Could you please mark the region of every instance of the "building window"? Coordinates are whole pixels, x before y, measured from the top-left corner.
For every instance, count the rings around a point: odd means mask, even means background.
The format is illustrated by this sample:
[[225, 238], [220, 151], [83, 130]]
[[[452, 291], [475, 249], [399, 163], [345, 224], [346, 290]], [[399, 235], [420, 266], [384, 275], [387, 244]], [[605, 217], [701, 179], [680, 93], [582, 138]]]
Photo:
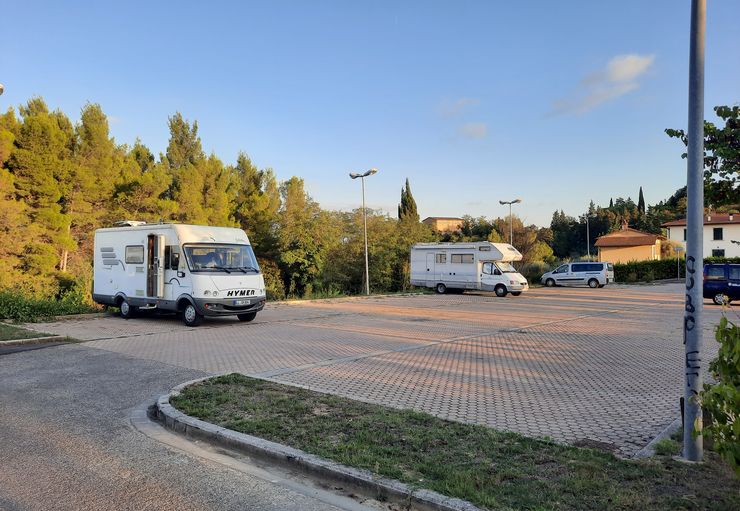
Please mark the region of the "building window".
[[143, 264], [144, 260], [144, 248], [142, 244], [137, 246], [125, 246], [125, 260], [126, 264]]
[[438, 264], [446, 264], [446, 254], [444, 253], [440, 253], [442, 254], [436, 254], [435, 262]]
[[466, 264], [474, 264], [474, 254], [451, 254], [451, 263]]
[[687, 241], [687, 230], [685, 227], [683, 230], [683, 241]]
[[713, 240], [723, 240], [723, 228], [713, 228]]
[[713, 249], [712, 252], [712, 257], [718, 257], [722, 258], [725, 257], [725, 250], [723, 249]]

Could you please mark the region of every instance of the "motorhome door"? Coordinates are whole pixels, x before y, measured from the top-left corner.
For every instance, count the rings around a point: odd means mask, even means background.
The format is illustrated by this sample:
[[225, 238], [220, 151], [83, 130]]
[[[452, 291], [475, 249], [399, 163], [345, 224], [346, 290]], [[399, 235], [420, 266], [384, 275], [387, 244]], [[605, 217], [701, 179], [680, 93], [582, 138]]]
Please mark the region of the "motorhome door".
[[150, 297], [164, 298], [164, 270], [165, 236], [162, 235], [148, 234], [147, 279], [147, 296]]
[[435, 267], [435, 253], [426, 253], [426, 279], [432, 286], [436, 284]]

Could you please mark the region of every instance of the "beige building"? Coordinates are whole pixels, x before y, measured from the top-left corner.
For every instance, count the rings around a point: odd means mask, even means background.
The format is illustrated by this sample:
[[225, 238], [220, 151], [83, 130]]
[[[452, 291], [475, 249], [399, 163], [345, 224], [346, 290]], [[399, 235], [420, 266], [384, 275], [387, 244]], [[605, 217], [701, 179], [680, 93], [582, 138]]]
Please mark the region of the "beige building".
[[598, 261], [616, 263], [624, 263], [632, 261], [661, 260], [661, 236], [644, 232], [630, 228], [624, 223], [621, 230], [599, 237], [594, 245], [598, 248]]
[[455, 232], [460, 230], [463, 222], [463, 218], [449, 217], [427, 217], [421, 222], [432, 227], [432, 229], [438, 232]]
[[[716, 257], [740, 257], [740, 214], [720, 214], [712, 213], [704, 216], [703, 241], [703, 253], [705, 257], [711, 256]], [[661, 225], [666, 229], [666, 235], [669, 240], [685, 248], [686, 242], [686, 219], [667, 222]]]

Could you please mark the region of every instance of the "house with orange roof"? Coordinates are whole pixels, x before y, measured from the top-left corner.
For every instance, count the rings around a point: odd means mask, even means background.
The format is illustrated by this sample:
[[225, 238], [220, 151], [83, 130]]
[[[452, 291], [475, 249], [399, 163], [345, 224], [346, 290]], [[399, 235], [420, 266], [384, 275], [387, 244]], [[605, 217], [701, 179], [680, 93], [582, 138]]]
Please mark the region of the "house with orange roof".
[[661, 246], [662, 236], [641, 231], [629, 227], [624, 221], [620, 230], [599, 237], [595, 243], [598, 250], [598, 260], [603, 262], [620, 263], [635, 261], [661, 260]]

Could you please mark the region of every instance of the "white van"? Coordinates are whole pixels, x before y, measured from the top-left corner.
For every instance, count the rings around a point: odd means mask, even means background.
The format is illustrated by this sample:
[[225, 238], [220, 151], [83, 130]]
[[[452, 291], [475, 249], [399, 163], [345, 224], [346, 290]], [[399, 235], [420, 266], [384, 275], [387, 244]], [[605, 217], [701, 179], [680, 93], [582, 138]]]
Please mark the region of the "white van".
[[562, 286], [570, 286], [587, 285], [592, 288], [602, 287], [614, 281], [614, 268], [612, 263], [604, 262], [575, 262], [564, 264], [552, 271], [546, 273], [541, 277], [541, 281], [545, 286], [552, 287], [557, 285]]
[[127, 319], [135, 315], [138, 310], [155, 310], [180, 312], [186, 326], [198, 326], [204, 316], [236, 315], [240, 321], [251, 322], [264, 306], [266, 298], [264, 281], [248, 238], [242, 229], [178, 224], [147, 224], [143, 222], [128, 221], [116, 223], [117, 227], [96, 229], [94, 240], [94, 269], [93, 298], [97, 303], [119, 307], [122, 317]]
[[472, 242], [470, 243], [422, 243], [412, 246], [410, 259], [411, 285], [432, 288], [441, 294], [451, 290], [477, 290], [492, 291], [502, 297], [510, 293], [516, 297], [529, 288], [527, 280], [512, 266], [511, 262], [522, 260], [522, 254], [510, 244], [483, 242]]

